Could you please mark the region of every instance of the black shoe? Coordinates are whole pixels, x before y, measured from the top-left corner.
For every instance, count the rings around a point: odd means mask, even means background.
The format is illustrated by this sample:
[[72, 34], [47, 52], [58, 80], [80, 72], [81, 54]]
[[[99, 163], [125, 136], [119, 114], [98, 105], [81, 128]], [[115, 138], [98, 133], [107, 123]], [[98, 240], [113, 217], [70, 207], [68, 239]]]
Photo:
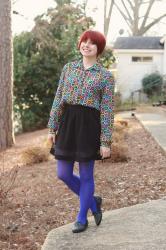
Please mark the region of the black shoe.
[[80, 222], [76, 222], [75, 221], [74, 226], [72, 230], [73, 233], [77, 233], [85, 231], [88, 226], [88, 219], [85, 224], [83, 224]]
[[101, 208], [102, 202], [102, 198], [99, 196], [94, 196], [94, 200], [95, 198], [97, 208], [97, 212], [94, 212], [93, 214], [95, 221], [96, 225], [99, 226], [102, 220], [102, 212]]

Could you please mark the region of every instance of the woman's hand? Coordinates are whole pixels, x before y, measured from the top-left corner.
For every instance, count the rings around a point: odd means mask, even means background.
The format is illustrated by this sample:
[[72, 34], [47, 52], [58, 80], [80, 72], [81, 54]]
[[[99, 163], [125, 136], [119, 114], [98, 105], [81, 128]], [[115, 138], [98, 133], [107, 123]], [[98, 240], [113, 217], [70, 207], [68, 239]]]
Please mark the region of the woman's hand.
[[100, 149], [100, 153], [102, 157], [102, 159], [110, 157], [111, 153], [111, 151], [109, 147], [101, 146]]
[[48, 144], [52, 146], [53, 142], [55, 145], [55, 134], [51, 133], [48, 133], [48, 135], [47, 140]]

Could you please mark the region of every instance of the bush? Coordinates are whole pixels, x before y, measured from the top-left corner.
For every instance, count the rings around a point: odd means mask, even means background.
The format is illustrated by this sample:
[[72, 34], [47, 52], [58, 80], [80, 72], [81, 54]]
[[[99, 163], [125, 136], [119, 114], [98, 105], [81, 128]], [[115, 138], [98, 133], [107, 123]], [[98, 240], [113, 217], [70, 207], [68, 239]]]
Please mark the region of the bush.
[[144, 93], [146, 93], [148, 97], [152, 97], [154, 95], [160, 95], [162, 87], [163, 82], [162, 77], [160, 74], [156, 73], [152, 73], [152, 74], [145, 76], [142, 80], [143, 89]]
[[112, 49], [106, 48], [102, 54], [100, 58], [99, 56], [99, 61], [105, 68], [109, 69], [109, 68], [115, 61], [115, 57], [114, 57]]
[[30, 146], [32, 147], [28, 147], [22, 151], [21, 156], [21, 161], [23, 165], [32, 165], [34, 164], [43, 162], [48, 161], [50, 156], [49, 149], [48, 147], [38, 146]]
[[125, 141], [126, 129], [128, 127], [128, 123], [126, 120], [120, 119], [115, 119], [115, 121], [113, 133], [113, 141], [112, 146], [110, 143], [111, 151], [111, 158], [105, 160], [108, 162], [123, 162], [128, 161], [128, 147]]
[[0, 168], [0, 205], [3, 205], [4, 203], [10, 195], [11, 192], [14, 188], [17, 176], [18, 176], [19, 166], [15, 165], [17, 166], [15, 166], [9, 171], [5, 171], [4, 167]]

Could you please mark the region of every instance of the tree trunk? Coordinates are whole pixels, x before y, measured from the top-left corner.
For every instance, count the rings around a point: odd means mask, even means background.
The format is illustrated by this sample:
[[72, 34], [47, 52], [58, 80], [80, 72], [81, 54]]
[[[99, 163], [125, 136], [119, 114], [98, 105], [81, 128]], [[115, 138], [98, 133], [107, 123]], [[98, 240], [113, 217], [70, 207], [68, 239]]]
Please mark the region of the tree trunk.
[[139, 12], [138, 14], [139, 10], [139, 2], [140, 1], [136, 0], [133, 2], [135, 3], [135, 7], [133, 12], [134, 18], [133, 19], [132, 34], [133, 36], [137, 36], [139, 33], [138, 23], [139, 21]]
[[6, 148], [10, 146], [14, 143], [13, 122], [13, 69], [12, 46], [12, 42], [11, 19], [11, 0], [0, 0], [0, 150]]

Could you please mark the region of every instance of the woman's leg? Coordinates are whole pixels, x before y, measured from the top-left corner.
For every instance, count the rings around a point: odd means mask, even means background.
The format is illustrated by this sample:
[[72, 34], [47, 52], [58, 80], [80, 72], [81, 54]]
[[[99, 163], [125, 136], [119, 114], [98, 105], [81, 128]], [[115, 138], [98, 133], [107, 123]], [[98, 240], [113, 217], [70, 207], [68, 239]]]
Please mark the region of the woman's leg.
[[[75, 175], [73, 172], [74, 165], [74, 161], [58, 160], [57, 161], [57, 174], [58, 178], [62, 180], [73, 192], [79, 196], [80, 196], [80, 176]], [[90, 206], [90, 210], [91, 208], [92, 213], [97, 211], [96, 203], [93, 197], [93, 201], [91, 205]], [[80, 163], [80, 168], [83, 169], [84, 169], [84, 164]], [[88, 168], [87, 163], [85, 163], [85, 170]], [[80, 171], [80, 173], [83, 173], [83, 171]], [[93, 162], [92, 166], [94, 164]], [[82, 166], [83, 164], [83, 168]]]
[[90, 207], [92, 211], [95, 212], [97, 211], [96, 204], [96, 203], [94, 199], [94, 192], [95, 188], [93, 172], [94, 172], [94, 160], [90, 160], [92, 161], [84, 162], [79, 162], [80, 181], [80, 210], [77, 217], [77, 221], [82, 222], [80, 223], [85, 224], [87, 219], [88, 208], [89, 209]]
[[80, 187], [80, 178], [76, 175], [73, 172], [74, 165], [74, 161], [58, 160], [57, 161], [57, 174], [58, 178], [62, 180], [72, 191], [78, 195], [79, 195]]

